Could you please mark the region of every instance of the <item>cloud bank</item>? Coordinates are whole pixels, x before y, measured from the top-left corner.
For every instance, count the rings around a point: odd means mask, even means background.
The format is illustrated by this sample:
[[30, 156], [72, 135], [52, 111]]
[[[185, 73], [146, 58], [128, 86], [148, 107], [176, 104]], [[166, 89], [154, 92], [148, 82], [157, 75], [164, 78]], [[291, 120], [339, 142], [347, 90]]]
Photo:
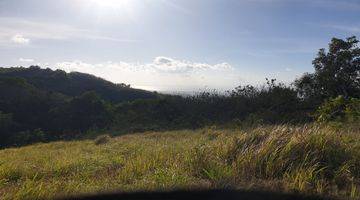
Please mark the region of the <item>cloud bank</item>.
[[183, 60], [179, 60], [162, 56], [154, 58], [153, 62], [147, 63], [108, 62], [93, 64], [81, 61], [61, 62], [55, 64], [54, 67], [46, 66], [54, 69], [61, 69], [67, 72], [77, 71], [92, 74], [106, 79], [116, 83], [126, 83], [130, 84], [134, 87], [151, 90], [166, 91], [190, 91], [216, 88], [220, 90], [225, 89], [231, 89], [240, 83], [241, 79], [236, 69], [227, 63], [223, 63], [213, 64], [194, 62]]

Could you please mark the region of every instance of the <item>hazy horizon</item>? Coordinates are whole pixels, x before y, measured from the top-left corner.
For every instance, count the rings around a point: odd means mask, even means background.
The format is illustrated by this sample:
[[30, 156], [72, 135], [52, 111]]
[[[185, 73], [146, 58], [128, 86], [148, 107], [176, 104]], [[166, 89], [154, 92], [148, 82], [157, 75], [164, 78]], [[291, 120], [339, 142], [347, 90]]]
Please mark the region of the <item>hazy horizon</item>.
[[1, 67], [5, 67], [38, 65], [43, 68], [60, 69], [70, 72], [77, 71], [91, 74], [116, 83], [126, 83], [135, 88], [162, 91], [197, 91], [207, 89], [227, 90], [242, 84], [262, 84], [267, 76], [288, 83], [305, 72], [312, 72], [312, 59], [316, 56], [318, 49], [326, 47], [332, 37], [344, 38], [360, 34], [360, 2], [355, 0], [336, 1], [332, 0], [230, 0], [195, 1], [185, 0], [180, 1], [170, 0], [60, 0], [56, 1], [36, 0], [2, 0], [0, 4], [0, 51]]

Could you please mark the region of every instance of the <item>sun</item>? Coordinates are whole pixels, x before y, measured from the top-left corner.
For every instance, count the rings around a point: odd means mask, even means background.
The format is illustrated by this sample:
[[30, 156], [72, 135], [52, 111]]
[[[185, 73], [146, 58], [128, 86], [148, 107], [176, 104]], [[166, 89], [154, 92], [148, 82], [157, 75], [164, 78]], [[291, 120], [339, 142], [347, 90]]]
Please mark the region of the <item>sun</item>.
[[90, 0], [93, 5], [101, 8], [112, 9], [126, 8], [130, 6], [131, 6], [131, 4], [132, 0]]
[[124, 22], [128, 22], [132, 21], [137, 20], [139, 16], [145, 8], [145, 4], [146, 0], [76, 0], [78, 5], [82, 12], [92, 17], [95, 17], [94, 23], [101, 23], [115, 21], [120, 22], [120, 21]]

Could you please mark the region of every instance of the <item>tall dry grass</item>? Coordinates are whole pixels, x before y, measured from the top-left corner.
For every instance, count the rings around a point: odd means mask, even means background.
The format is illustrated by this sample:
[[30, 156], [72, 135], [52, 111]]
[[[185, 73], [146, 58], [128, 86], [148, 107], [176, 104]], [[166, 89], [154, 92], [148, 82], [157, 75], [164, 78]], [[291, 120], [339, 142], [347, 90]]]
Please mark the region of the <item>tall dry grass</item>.
[[258, 189], [288, 192], [294, 192], [360, 199], [360, 135], [356, 128], [345, 128], [339, 129], [326, 126], [309, 125], [300, 127], [283, 125], [284, 126], [264, 126], [251, 129], [218, 129], [214, 127], [192, 131], [188, 130], [167, 132], [150, 132], [143, 134], [128, 135], [115, 138], [108, 138], [106, 142], [98, 146], [97, 141], [90, 140], [71, 142], [57, 142], [46, 144], [38, 144], [26, 147], [0, 150], [0, 194], [3, 199], [21, 199], [50, 198], [82, 193], [88, 193], [118, 190], [123, 191], [152, 190], [168, 190], [178, 188], [186, 189], [207, 188], [227, 188]]

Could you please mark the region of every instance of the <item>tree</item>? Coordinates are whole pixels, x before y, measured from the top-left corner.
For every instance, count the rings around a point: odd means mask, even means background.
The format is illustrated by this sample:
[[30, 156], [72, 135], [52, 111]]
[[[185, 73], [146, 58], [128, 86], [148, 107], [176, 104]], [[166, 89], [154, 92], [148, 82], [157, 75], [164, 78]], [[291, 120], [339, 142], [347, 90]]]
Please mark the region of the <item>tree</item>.
[[10, 130], [13, 125], [12, 114], [6, 114], [1, 111], [0, 112], [0, 132], [2, 133], [6, 133]]
[[52, 125], [60, 130], [58, 131], [68, 130], [81, 131], [85, 131], [92, 127], [103, 128], [110, 123], [111, 118], [111, 114], [109, 105], [95, 92], [91, 91], [92, 92], [86, 92], [79, 96], [74, 98], [63, 106], [55, 109], [51, 111], [54, 120]]
[[321, 100], [330, 98], [334, 98], [341, 95], [347, 98], [351, 97], [360, 98], [360, 49], [358, 46], [358, 41], [355, 36], [348, 38], [345, 40], [334, 38], [330, 41], [328, 53], [325, 49], [320, 49], [317, 56], [313, 61], [313, 65], [316, 71], [312, 74], [306, 73], [299, 79], [294, 82], [301, 96], [305, 98], [316, 98]]

